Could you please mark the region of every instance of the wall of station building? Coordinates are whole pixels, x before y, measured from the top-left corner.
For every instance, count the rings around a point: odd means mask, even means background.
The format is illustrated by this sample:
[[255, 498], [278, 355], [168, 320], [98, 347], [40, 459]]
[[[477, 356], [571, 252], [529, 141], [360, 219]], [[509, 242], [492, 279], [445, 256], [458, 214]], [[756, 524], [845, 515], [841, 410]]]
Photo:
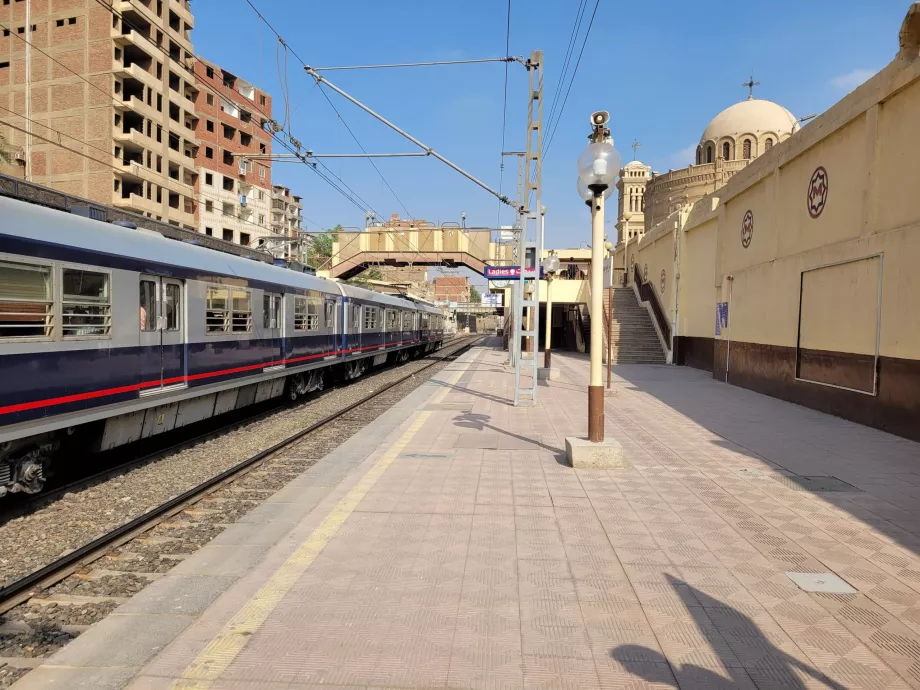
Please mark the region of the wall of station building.
[[[920, 127], [920, 58], [915, 50], [903, 51], [895, 61], [800, 132], [751, 163], [720, 190], [658, 224], [638, 242], [621, 244], [616, 251], [616, 267], [626, 268], [631, 282], [633, 261], [645, 271], [673, 328], [673, 362], [711, 371], [715, 378], [920, 440], [920, 228]], [[728, 308], [727, 323], [717, 325], [720, 302]]]

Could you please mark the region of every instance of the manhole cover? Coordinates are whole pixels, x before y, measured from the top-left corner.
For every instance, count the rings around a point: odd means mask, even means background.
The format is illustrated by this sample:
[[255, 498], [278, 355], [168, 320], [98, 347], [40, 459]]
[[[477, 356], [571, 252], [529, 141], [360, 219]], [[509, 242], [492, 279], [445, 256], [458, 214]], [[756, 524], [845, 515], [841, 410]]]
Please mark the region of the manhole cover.
[[803, 476], [792, 474], [782, 474], [773, 476], [779, 482], [796, 491], [821, 492], [862, 492], [862, 490], [840, 479], [830, 476]]
[[786, 572], [785, 574], [801, 589], [807, 592], [848, 593], [855, 593], [858, 591], [838, 576], [830, 572], [816, 573]]

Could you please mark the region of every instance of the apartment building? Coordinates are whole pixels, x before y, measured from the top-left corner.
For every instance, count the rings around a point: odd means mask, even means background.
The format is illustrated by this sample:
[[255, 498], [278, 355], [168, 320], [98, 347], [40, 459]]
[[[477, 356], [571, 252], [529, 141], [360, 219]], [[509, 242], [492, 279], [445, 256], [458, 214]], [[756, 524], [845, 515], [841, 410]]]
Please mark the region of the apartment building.
[[5, 27], [0, 42], [0, 116], [9, 126], [0, 125], [0, 131], [22, 161], [26, 179], [105, 204], [129, 210], [188, 229], [196, 229], [197, 217], [195, 158], [199, 144], [195, 133], [198, 92], [193, 73], [193, 48], [190, 38], [194, 23], [188, 0], [124, 0], [110, 4], [90, 0], [43, 1], [1, 0], [0, 23]]
[[196, 132], [201, 144], [196, 158], [199, 174], [196, 190], [199, 195], [198, 231], [246, 246], [256, 247], [265, 242], [273, 249], [280, 243], [267, 241], [273, 232], [270, 213], [273, 195], [270, 160], [272, 137], [263, 125], [271, 119], [272, 100], [270, 96], [250, 83], [215, 64], [199, 58], [193, 68], [200, 91]]
[[302, 230], [302, 197], [293, 195], [290, 189], [281, 185], [272, 185], [272, 206], [271, 227], [274, 234], [290, 237], [296, 237], [298, 232]]

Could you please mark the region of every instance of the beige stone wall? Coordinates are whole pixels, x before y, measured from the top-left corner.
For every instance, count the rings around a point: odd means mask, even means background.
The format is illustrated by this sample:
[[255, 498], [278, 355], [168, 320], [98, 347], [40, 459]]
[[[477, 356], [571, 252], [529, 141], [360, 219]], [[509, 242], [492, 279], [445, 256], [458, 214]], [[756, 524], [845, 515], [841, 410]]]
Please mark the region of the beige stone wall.
[[[920, 281], [916, 268], [920, 263], [920, 197], [917, 193], [920, 161], [920, 59], [896, 61], [801, 132], [758, 159], [717, 192], [716, 218], [690, 219], [682, 237], [680, 334], [711, 337], [716, 301], [731, 301], [731, 340], [795, 348], [799, 338], [800, 298], [802, 313], [802, 347], [846, 353], [871, 354], [875, 351], [879, 272], [882, 286], [879, 343], [881, 356], [920, 359]], [[828, 172], [827, 202], [817, 218], [810, 216], [806, 200], [810, 179], [820, 166]], [[742, 223], [747, 212], [753, 214], [754, 228], [749, 247], [742, 244]], [[713, 204], [713, 196], [700, 203]]]

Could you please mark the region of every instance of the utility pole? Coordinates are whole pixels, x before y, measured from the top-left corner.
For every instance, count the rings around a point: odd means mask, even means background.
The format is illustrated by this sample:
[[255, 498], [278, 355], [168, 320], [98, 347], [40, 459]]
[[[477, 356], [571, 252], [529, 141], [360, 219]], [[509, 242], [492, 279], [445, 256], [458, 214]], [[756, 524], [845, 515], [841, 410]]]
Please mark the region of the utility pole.
[[[537, 348], [539, 328], [539, 289], [542, 247], [541, 217], [542, 163], [543, 51], [533, 51], [526, 64], [529, 74], [528, 103], [528, 117], [524, 163], [523, 188], [522, 202], [519, 208], [520, 232], [517, 244], [520, 275], [516, 285], [514, 311], [515, 316], [514, 329], [515, 344], [519, 350], [522, 339], [533, 344], [529, 348], [529, 358], [525, 360], [525, 353], [521, 351], [514, 362], [515, 374], [514, 406], [534, 406], [537, 400]], [[533, 317], [525, 320], [529, 310]]]

